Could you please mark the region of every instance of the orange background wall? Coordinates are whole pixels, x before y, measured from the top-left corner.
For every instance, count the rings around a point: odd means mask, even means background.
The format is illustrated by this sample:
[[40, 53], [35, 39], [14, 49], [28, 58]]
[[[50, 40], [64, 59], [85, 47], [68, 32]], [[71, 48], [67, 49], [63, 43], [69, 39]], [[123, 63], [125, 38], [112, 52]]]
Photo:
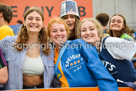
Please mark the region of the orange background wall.
[[[45, 25], [47, 25], [48, 21], [53, 17], [59, 16], [60, 12], [60, 6], [62, 1], [65, 1], [63, 0], [0, 0], [0, 4], [1, 3], [11, 6], [11, 7], [13, 10], [13, 15], [14, 15], [12, 20], [10, 24], [11, 25], [15, 25], [17, 20], [19, 20], [19, 19], [23, 21], [23, 15], [25, 11], [28, 8], [26, 7], [37, 6], [43, 9], [44, 14], [45, 18]], [[80, 11], [81, 20], [86, 17], [91, 17], [93, 16], [92, 1], [93, 0], [74, 0], [77, 1], [77, 4], [80, 9], [81, 13]], [[50, 14], [49, 16], [49, 12], [50, 10]]]

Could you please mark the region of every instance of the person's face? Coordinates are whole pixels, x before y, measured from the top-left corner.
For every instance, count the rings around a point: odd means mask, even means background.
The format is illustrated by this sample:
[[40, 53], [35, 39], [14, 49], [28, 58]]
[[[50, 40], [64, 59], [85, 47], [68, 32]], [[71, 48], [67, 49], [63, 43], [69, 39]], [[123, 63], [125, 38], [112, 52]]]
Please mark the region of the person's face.
[[56, 46], [59, 46], [62, 42], [64, 44], [67, 40], [67, 32], [65, 26], [63, 24], [56, 23], [52, 24], [52, 27], [50, 29], [50, 38], [53, 43], [55, 43]]
[[95, 25], [90, 21], [85, 21], [81, 26], [81, 38], [87, 42], [93, 44], [100, 41], [100, 39], [98, 35], [98, 32]]
[[25, 27], [26, 25], [27, 30], [29, 33], [32, 32], [40, 32], [41, 28], [43, 27], [43, 23], [42, 18], [39, 14], [40, 13], [38, 13], [34, 11], [35, 12], [30, 12], [32, 13], [28, 14], [24, 23]]
[[76, 18], [75, 17], [77, 16], [73, 15], [67, 15], [63, 17], [64, 20], [69, 27], [70, 30], [73, 30], [75, 28], [75, 24]]
[[118, 16], [113, 16], [111, 19], [110, 25], [110, 29], [114, 31], [121, 31], [122, 29], [123, 27], [124, 29], [124, 22], [122, 17]]

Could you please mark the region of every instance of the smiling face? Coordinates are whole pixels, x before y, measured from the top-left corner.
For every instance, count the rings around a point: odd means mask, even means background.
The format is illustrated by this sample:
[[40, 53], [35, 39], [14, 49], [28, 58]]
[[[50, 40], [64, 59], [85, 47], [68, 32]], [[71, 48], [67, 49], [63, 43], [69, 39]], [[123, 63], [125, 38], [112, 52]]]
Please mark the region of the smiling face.
[[62, 42], [64, 44], [67, 40], [67, 33], [66, 29], [64, 25], [60, 23], [53, 23], [50, 29], [50, 38], [52, 41], [53, 42], [54, 42], [56, 46], [59, 46]]
[[114, 15], [111, 19], [110, 25], [110, 29], [113, 31], [121, 31], [124, 27], [124, 21], [122, 17], [117, 15], [115, 17]]
[[76, 18], [75, 17], [77, 16], [73, 15], [67, 15], [63, 17], [64, 20], [69, 27], [70, 30], [73, 30], [75, 27]]
[[25, 22], [24, 20], [24, 24], [26, 27], [28, 32], [30, 33], [34, 33], [35, 32], [39, 33], [41, 29], [43, 26], [43, 22], [42, 18], [39, 13], [38, 13], [35, 11], [34, 11], [30, 13], [26, 16]]
[[90, 21], [84, 21], [86, 22], [82, 23], [81, 28], [81, 38], [87, 42], [93, 44], [100, 41], [100, 39], [98, 35], [98, 32], [95, 25]]

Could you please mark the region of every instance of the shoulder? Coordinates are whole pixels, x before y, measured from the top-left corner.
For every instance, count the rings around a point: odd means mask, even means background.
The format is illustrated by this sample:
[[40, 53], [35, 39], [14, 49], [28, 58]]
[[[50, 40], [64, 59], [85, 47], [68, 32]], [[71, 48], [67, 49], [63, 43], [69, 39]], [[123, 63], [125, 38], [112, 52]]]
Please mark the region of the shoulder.
[[124, 46], [128, 44], [133, 44], [133, 42], [132, 41], [128, 41], [120, 38], [114, 37], [105, 37], [107, 38], [103, 38], [101, 42], [101, 48], [103, 44], [107, 47], [105, 48], [108, 49], [118, 48], [122, 46]]
[[75, 40], [74, 40], [69, 43], [71, 48], [74, 48], [78, 50], [82, 49], [85, 50], [89, 50], [92, 49], [90, 50], [95, 49], [96, 51], [96, 47], [91, 44], [88, 43], [82, 39], [77, 39]]
[[125, 33], [119, 38], [133, 38], [131, 36]]
[[17, 36], [8, 36], [6, 37], [0, 41], [0, 48], [2, 49], [4, 49], [2, 48], [7, 49], [13, 45], [11, 44], [14, 44], [17, 38]]
[[[106, 44], [109, 43], [117, 43], [126, 42], [126, 40], [120, 38], [114, 37], [110, 37], [106, 38], [105, 42]], [[105, 38], [102, 39], [102, 40], [103, 41]]]
[[13, 29], [7, 25], [5, 25], [0, 28], [6, 31], [13, 31]]
[[134, 41], [133, 37], [125, 33], [119, 38], [124, 39], [130, 41]]
[[88, 43], [86, 42], [82, 39], [76, 39], [69, 42], [72, 43], [79, 43], [81, 44]]
[[69, 42], [70, 47], [85, 47], [88, 43], [81, 39], [76, 39]]
[[6, 41], [11, 42], [16, 41], [17, 37], [18, 36], [7, 36], [2, 40], [0, 41]]

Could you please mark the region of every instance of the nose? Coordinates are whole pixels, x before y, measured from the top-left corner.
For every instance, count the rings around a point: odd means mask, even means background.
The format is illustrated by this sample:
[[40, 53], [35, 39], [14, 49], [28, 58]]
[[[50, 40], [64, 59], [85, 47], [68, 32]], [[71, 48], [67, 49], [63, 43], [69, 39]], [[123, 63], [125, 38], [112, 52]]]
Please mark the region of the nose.
[[71, 18], [69, 16], [67, 20], [70, 21], [71, 21]]
[[92, 32], [88, 29], [87, 28], [86, 34], [90, 34]]
[[34, 19], [33, 18], [32, 23], [36, 23], [36, 20]]
[[61, 35], [61, 32], [59, 31], [58, 30], [57, 35]]

